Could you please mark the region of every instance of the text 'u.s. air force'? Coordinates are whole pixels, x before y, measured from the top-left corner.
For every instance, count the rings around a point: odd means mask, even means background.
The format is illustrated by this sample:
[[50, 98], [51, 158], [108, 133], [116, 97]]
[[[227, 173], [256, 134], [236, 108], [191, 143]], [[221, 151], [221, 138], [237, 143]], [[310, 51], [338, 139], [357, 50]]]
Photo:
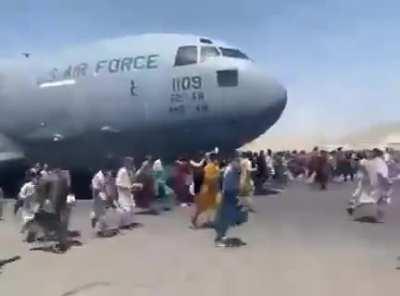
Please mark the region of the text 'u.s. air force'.
[[50, 71], [48, 79], [43, 80], [50, 81], [55, 81], [65, 79], [78, 78], [87, 76], [91, 74], [96, 75], [107, 73], [111, 74], [116, 73], [127, 72], [135, 70], [152, 69], [158, 68], [158, 64], [159, 54], [151, 54], [149, 55], [141, 55], [133, 57], [127, 57], [107, 59], [100, 60], [92, 65], [88, 63], [84, 62], [77, 64], [73, 65], [69, 65], [65, 68], [54, 68]]

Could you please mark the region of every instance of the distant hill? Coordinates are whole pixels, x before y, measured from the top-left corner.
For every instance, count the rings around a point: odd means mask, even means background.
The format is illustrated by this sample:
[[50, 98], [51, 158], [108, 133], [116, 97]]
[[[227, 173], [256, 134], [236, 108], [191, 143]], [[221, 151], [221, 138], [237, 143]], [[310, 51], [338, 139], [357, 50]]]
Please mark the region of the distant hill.
[[261, 136], [257, 139], [243, 147], [244, 150], [248, 149], [255, 151], [262, 150], [271, 149], [275, 151], [282, 150], [304, 150], [311, 150], [315, 145], [319, 145], [323, 141], [319, 138], [310, 136], [309, 135], [303, 136], [297, 135], [293, 136], [281, 135], [283, 136], [275, 135], [271, 135], [267, 133]]
[[397, 140], [400, 141], [400, 122], [393, 122], [371, 126], [370, 128], [364, 129], [350, 134], [346, 136], [338, 141], [342, 143], [357, 144], [367, 143], [376, 144], [383, 144], [388, 141], [393, 141]]
[[323, 136], [322, 133], [319, 135], [311, 135], [307, 134], [303, 135], [298, 134], [294, 135], [279, 135], [271, 133], [269, 131], [252, 142], [244, 146], [243, 149], [258, 150], [264, 150], [268, 148], [275, 150], [291, 150], [295, 149], [300, 150], [310, 150], [315, 146], [325, 147], [327, 149], [343, 146], [348, 146], [356, 149], [361, 148], [383, 147], [387, 143], [397, 143], [400, 147], [400, 122], [391, 122], [372, 126], [371, 127], [353, 132], [343, 137], [334, 139], [334, 138], [329, 139]]

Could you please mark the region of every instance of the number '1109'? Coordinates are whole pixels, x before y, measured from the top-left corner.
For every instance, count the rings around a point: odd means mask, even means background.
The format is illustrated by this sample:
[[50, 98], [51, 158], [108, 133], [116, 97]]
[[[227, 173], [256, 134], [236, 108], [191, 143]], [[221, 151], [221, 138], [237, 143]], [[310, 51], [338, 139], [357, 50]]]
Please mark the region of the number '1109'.
[[172, 84], [172, 88], [174, 92], [184, 91], [186, 90], [195, 89], [197, 90], [202, 88], [202, 80], [200, 76], [194, 76], [190, 77], [186, 76], [187, 77], [177, 78], [173, 78]]

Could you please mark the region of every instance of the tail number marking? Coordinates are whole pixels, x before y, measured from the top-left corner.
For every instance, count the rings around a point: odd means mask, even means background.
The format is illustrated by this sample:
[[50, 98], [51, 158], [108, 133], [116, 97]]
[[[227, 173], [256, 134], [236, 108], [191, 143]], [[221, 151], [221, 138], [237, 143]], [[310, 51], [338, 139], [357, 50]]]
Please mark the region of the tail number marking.
[[202, 78], [199, 76], [184, 76], [186, 77], [174, 78], [173, 77], [172, 84], [172, 91], [175, 92], [185, 91], [195, 89], [193, 90], [198, 90], [202, 88]]

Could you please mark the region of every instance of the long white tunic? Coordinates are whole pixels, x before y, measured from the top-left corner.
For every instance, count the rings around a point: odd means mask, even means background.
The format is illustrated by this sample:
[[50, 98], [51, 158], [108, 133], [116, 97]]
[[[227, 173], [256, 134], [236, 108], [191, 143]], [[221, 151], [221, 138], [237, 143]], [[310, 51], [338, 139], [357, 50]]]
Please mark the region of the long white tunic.
[[[245, 191], [249, 191], [249, 190], [249, 188], [253, 188], [250, 191], [253, 191], [254, 189], [254, 183], [251, 177], [252, 169], [252, 165], [251, 161], [247, 158], [243, 158], [241, 161], [241, 169], [240, 182], [240, 186], [242, 189], [243, 190], [245, 188], [244, 192]], [[247, 192], [250, 193], [245, 195], [253, 194], [251, 192]]]
[[387, 179], [389, 176], [389, 172], [388, 167], [384, 160], [382, 158], [378, 157], [373, 159], [366, 162], [365, 165], [367, 171], [370, 178], [371, 184], [373, 186], [378, 186], [379, 184], [378, 175], [380, 175], [384, 178]]
[[123, 167], [118, 171], [116, 179], [116, 184], [118, 192], [118, 201], [122, 209], [127, 211], [131, 211], [135, 206], [133, 195], [131, 191], [133, 185], [132, 178], [132, 173], [129, 172], [127, 168]]
[[[389, 176], [388, 170], [388, 166], [382, 158], [375, 158], [371, 160], [365, 160], [360, 163], [359, 180], [357, 188], [353, 195], [355, 204], [372, 203], [376, 203], [384, 196], [388, 195], [388, 188], [383, 185], [380, 180], [388, 180]], [[380, 175], [382, 177], [377, 177]]]
[[101, 171], [100, 171], [93, 177], [92, 182], [92, 188], [93, 190], [101, 193], [102, 192], [104, 192], [105, 185], [106, 181], [104, 173]]
[[130, 226], [134, 221], [134, 210], [135, 204], [132, 192], [131, 191], [133, 183], [133, 172], [130, 173], [129, 170], [124, 167], [118, 171], [116, 179], [116, 183], [118, 194], [118, 202], [120, 207], [121, 213], [121, 226]]
[[40, 206], [38, 202], [36, 201], [35, 196], [36, 188], [35, 190], [35, 186], [32, 182], [28, 182], [24, 184], [19, 193], [19, 198], [23, 200], [22, 213], [22, 219], [24, 224], [32, 220], [33, 220], [34, 217]]
[[[109, 197], [111, 197], [107, 190], [107, 185], [109, 187], [110, 177], [106, 175], [100, 170], [92, 179], [93, 199], [93, 208], [92, 217], [97, 219], [95, 227], [97, 231], [104, 231], [113, 229], [117, 229], [119, 226], [123, 225], [122, 220], [121, 210], [109, 207], [110, 203]], [[130, 222], [125, 225], [128, 225], [133, 222]]]
[[94, 217], [98, 218], [104, 214], [105, 210], [105, 202], [107, 198], [106, 197], [105, 190], [106, 180], [103, 172], [100, 170], [93, 178], [91, 183], [93, 192], [93, 208], [92, 217]]
[[273, 157], [269, 155], [268, 154], [265, 158], [266, 165], [268, 169], [270, 174], [273, 175], [275, 174], [274, 163]]

